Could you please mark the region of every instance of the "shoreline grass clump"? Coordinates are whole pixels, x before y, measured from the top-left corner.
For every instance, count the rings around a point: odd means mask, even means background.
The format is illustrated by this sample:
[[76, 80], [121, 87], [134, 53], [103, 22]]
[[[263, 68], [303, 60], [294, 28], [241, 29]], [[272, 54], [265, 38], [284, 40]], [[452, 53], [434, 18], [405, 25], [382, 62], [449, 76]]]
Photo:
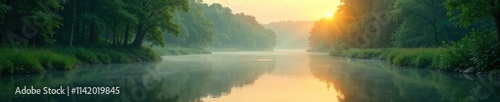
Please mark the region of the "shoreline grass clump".
[[346, 57], [350, 58], [367, 59], [376, 59], [388, 61], [390, 63], [397, 66], [413, 67], [424, 68], [441, 68], [444, 66], [441, 60], [443, 60], [442, 56], [445, 52], [445, 48], [424, 48], [406, 49], [400, 48], [402, 49], [394, 48], [390, 48], [388, 49], [354, 49], [337, 51], [333, 51], [329, 54], [332, 56]]
[[54, 70], [70, 70], [80, 65], [91, 64], [99, 64], [122, 63], [145, 62], [149, 62], [161, 60], [160, 56], [153, 51], [149, 48], [134, 49], [120, 48], [113, 48], [97, 47], [93, 48], [71, 47], [56, 47], [46, 48], [24, 47], [15, 48], [1, 47], [0, 50], [1, 57], [0, 58], [0, 76], [4, 75], [17, 74], [39, 73]]
[[0, 48], [0, 53], [3, 55], [0, 58], [0, 71], [2, 74], [29, 73], [37, 73], [44, 72], [48, 70], [66, 70], [73, 69], [75, 64], [77, 64], [77, 59], [71, 56], [66, 55], [62, 54], [56, 53], [48, 49], [25, 48]]
[[460, 40], [460, 41], [448, 43], [443, 43], [443, 48], [395, 48], [373, 49], [357, 49], [339, 50], [330, 52], [330, 56], [335, 56], [365, 59], [378, 59], [387, 61], [394, 65], [407, 67], [428, 68], [433, 68], [451, 71], [467, 73], [475, 73], [488, 72], [491, 74], [500, 74], [500, 44], [497, 38], [498, 37], [497, 32], [490, 30], [473, 30], [470, 34]]

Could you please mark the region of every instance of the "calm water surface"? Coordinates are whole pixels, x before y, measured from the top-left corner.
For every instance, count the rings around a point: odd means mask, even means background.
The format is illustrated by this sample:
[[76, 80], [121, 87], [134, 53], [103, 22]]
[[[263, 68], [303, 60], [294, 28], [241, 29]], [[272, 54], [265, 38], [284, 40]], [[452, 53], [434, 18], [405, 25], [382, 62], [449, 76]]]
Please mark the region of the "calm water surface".
[[[496, 77], [486, 76], [468, 75], [410, 68], [399, 68], [380, 61], [372, 60], [360, 60], [330, 57], [325, 54], [311, 53], [300, 51], [277, 51], [273, 52], [218, 52], [208, 55], [164, 56], [162, 62], [107, 65], [95, 65], [70, 71], [61, 71], [32, 75], [19, 75], [0, 78], [0, 102], [34, 101], [60, 101], [64, 102], [81, 101], [132, 102], [140, 101], [193, 102], [318, 102], [365, 102], [369, 101], [384, 102], [402, 102], [413, 101], [417, 102], [440, 101], [463, 101], [467, 102], [480, 101], [489, 101], [496, 102], [500, 101], [500, 80]], [[17, 87], [34, 86], [35, 88], [67, 86], [72, 87], [120, 87], [120, 95], [18, 95], [14, 94]]]

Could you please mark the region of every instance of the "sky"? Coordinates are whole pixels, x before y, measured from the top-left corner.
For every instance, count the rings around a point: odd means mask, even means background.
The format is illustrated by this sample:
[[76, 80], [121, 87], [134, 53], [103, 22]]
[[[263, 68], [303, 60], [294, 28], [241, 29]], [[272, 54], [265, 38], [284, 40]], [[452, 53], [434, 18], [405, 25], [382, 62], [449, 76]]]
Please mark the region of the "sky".
[[336, 11], [339, 4], [340, 4], [340, 0], [202, 0], [206, 3], [210, 4], [215, 3], [219, 3], [223, 5], [232, 9], [233, 13], [242, 13], [255, 16], [258, 21], [263, 24], [267, 24], [273, 22], [289, 20], [318, 20], [331, 14]]

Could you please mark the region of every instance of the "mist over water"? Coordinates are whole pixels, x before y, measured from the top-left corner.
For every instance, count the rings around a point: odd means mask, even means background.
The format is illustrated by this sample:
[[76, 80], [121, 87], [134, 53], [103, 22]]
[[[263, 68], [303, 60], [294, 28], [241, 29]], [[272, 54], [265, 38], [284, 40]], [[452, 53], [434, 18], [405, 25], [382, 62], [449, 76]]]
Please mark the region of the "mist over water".
[[[118, 64], [112, 65], [95, 65], [68, 71], [60, 71], [42, 74], [30, 75], [14, 75], [0, 78], [0, 94], [0, 101], [4, 102], [23, 101], [70, 101], [74, 100], [85, 101], [144, 101], [189, 102], [194, 101], [217, 102], [338, 102], [357, 102], [374, 101], [385, 102], [389, 101], [406, 102], [421, 102], [447, 100], [454, 101], [464, 100], [471, 101], [499, 101], [498, 93], [499, 79], [495, 77], [490, 77], [458, 74], [419, 69], [412, 69], [396, 67], [382, 61], [339, 58], [333, 58], [323, 53], [311, 53], [295, 50], [281, 50], [272, 52], [255, 51], [251, 52], [215, 52], [209, 55], [163, 56], [164, 61], [152, 63]], [[77, 95], [73, 96], [59, 95], [13, 95], [16, 87], [26, 86], [43, 87], [74, 86], [109, 86], [120, 87], [121, 93], [117, 95]]]

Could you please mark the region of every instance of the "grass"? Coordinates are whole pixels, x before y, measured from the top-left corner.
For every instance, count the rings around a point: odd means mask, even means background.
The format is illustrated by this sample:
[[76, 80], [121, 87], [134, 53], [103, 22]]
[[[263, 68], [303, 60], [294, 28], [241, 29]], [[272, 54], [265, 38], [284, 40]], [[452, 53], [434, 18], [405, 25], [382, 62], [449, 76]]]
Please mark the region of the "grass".
[[176, 47], [168, 47], [162, 48], [157, 47], [153, 48], [154, 51], [161, 55], [182, 55], [199, 54], [211, 54], [211, 52], [207, 50], [203, 49], [195, 48]]
[[378, 59], [387, 61], [394, 65], [399, 66], [411, 67], [424, 68], [437, 68], [439, 69], [447, 67], [447, 61], [443, 55], [447, 55], [444, 48], [424, 48], [406, 49], [390, 48], [388, 49], [356, 49], [337, 51], [333, 51], [329, 54], [332, 56], [336, 56], [353, 58], [366, 59]]
[[74, 68], [79, 65], [88, 64], [99, 64], [120, 63], [143, 62], [156, 61], [162, 59], [154, 52], [148, 48], [137, 49], [117, 48], [89, 48], [67, 47], [38, 48], [8, 48], [4, 47], [0, 49], [1, 58], [0, 56], [0, 75], [18, 74], [35, 73], [39, 73], [52, 70], [70, 70]]

